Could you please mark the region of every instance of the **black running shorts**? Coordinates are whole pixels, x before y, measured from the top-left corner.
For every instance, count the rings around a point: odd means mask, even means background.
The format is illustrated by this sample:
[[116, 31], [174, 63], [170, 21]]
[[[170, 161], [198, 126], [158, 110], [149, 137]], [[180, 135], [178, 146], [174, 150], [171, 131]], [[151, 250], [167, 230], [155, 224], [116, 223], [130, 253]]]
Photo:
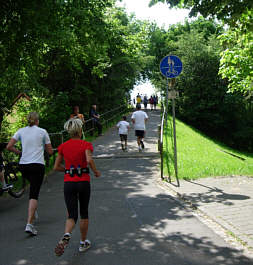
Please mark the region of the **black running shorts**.
[[29, 199], [33, 199], [38, 200], [40, 189], [43, 182], [43, 180], [45, 172], [45, 166], [42, 164], [36, 163], [33, 163], [29, 164], [20, 164], [20, 171], [22, 172], [22, 176], [29, 181], [30, 185], [30, 188]]
[[78, 201], [79, 203], [79, 207], [80, 215], [81, 219], [88, 219], [88, 209], [90, 197], [90, 183], [87, 181], [81, 181], [79, 182], [64, 182], [64, 194], [65, 202], [68, 212], [68, 218], [73, 219], [74, 219], [75, 223], [77, 222], [78, 216]]
[[125, 134], [120, 134], [120, 137], [121, 141], [126, 141], [127, 139], [127, 135]]
[[144, 138], [145, 132], [144, 130], [135, 130], [135, 135], [138, 137]]

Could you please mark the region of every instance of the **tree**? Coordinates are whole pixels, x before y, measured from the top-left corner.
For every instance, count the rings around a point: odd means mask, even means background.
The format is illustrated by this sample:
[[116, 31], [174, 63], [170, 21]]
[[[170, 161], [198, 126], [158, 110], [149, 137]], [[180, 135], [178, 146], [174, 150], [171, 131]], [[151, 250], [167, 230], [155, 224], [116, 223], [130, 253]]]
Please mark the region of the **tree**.
[[229, 0], [231, 1], [223, 0], [212, 0], [214, 1], [204, 0], [193, 1], [185, 0], [154, 0], [150, 1], [150, 6], [160, 2], [166, 2], [170, 8], [176, 7], [183, 8], [187, 8], [191, 9], [190, 16], [197, 16], [199, 13], [205, 17], [217, 18], [230, 26], [228, 30], [219, 37], [224, 48], [221, 60], [220, 74], [230, 82], [229, 86], [230, 92], [238, 90], [245, 92], [246, 94], [253, 90], [252, 71], [252, 59], [253, 17], [253, 0]]
[[247, 12], [253, 8], [253, 0], [228, 0], [230, 1], [224, 0], [193, 0], [151, 0], [149, 5], [151, 6], [159, 2], [167, 3], [170, 8], [177, 7], [190, 9], [190, 17], [198, 16], [196, 15], [200, 14], [206, 18], [208, 17], [217, 18], [233, 26], [240, 18], [242, 14]]
[[253, 11], [246, 14], [242, 15], [238, 23], [236, 28], [230, 28], [219, 37], [224, 49], [221, 53], [220, 68], [220, 73], [222, 77], [228, 79], [230, 92], [239, 91], [243, 91], [246, 95], [253, 91], [253, 31], [249, 31], [248, 28], [249, 25], [253, 25]]
[[157, 85], [164, 95], [166, 85], [164, 79], [159, 71], [159, 63], [162, 58], [170, 53], [179, 56], [183, 63], [183, 70], [179, 77], [177, 77], [176, 88], [181, 94], [176, 102], [178, 117], [211, 137], [221, 140], [231, 146], [241, 149], [252, 151], [253, 115], [252, 109], [245, 100], [242, 92], [227, 93], [228, 87], [228, 80], [223, 78], [219, 75], [220, 53], [224, 50], [217, 37], [222, 33], [222, 26], [211, 21], [200, 18], [198, 20], [172, 26], [166, 31], [157, 27], [153, 27], [151, 33], [150, 54], [154, 54], [154, 68], [150, 67], [149, 73], [152, 83]]
[[[115, 0], [97, 0], [63, 1], [47, 0], [40, 4], [39, 9], [37, 1], [27, 0], [12, 1], [8, 0], [2, 4], [0, 23], [2, 40], [0, 44], [1, 59], [0, 66], [1, 73], [0, 80], [0, 102], [9, 110], [12, 101], [19, 92], [25, 92], [37, 102], [28, 106], [34, 110], [39, 110], [41, 115], [41, 122], [49, 131], [62, 129], [62, 124], [69, 116], [70, 109], [60, 107], [78, 104], [83, 113], [87, 113], [91, 104], [95, 102], [99, 105], [99, 112], [105, 111], [113, 106], [125, 103], [129, 93], [138, 79], [142, 78], [145, 61], [145, 53], [148, 40], [147, 35], [147, 23], [139, 21], [132, 16], [128, 16], [124, 10], [115, 7]], [[4, 112], [0, 112], [0, 128]], [[25, 112], [20, 105], [20, 115]]]

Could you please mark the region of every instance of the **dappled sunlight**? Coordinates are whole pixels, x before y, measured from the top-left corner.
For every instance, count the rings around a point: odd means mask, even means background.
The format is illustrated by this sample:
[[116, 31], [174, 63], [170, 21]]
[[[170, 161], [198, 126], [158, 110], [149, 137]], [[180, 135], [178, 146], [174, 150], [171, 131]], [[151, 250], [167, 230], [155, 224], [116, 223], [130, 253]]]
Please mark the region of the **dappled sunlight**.
[[24, 259], [22, 259], [18, 261], [17, 260], [16, 265], [23, 265], [28, 264], [28, 260]]
[[[107, 136], [98, 138], [94, 144], [95, 148], [96, 166], [103, 173], [100, 178], [91, 177], [91, 196], [89, 212], [90, 222], [88, 236], [92, 243], [92, 247], [85, 253], [78, 253], [78, 247], [80, 238], [78, 228], [74, 230], [71, 240], [63, 256], [59, 258], [55, 257], [53, 250], [57, 241], [62, 234], [66, 212], [64, 204], [62, 191], [63, 183], [63, 173], [52, 174], [42, 189], [39, 212], [41, 217], [38, 224], [40, 235], [36, 238], [24, 238], [23, 231], [16, 227], [17, 232], [15, 236], [16, 240], [23, 243], [23, 248], [30, 251], [33, 258], [22, 259], [23, 254], [21, 250], [15, 254], [24, 265], [81, 265], [86, 264], [111, 265], [166, 265], [170, 264], [181, 265], [191, 264], [198, 265], [220, 264], [227, 265], [252, 265], [252, 260], [244, 255], [242, 251], [232, 248], [202, 223], [197, 220], [190, 211], [186, 209], [169, 194], [157, 186], [156, 178], [159, 174], [159, 156], [147, 157], [148, 151], [137, 155], [133, 152], [129, 152], [126, 157], [120, 156], [114, 144], [119, 142], [118, 135], [108, 132]], [[150, 140], [147, 136], [147, 149], [156, 152], [157, 144], [153, 139], [157, 139], [157, 126], [153, 126], [156, 118], [149, 123], [154, 127], [150, 131]], [[17, 206], [0, 217], [7, 224], [6, 218], [15, 218]], [[114, 156], [110, 158], [98, 158], [98, 154], [102, 155], [104, 151]], [[135, 145], [135, 136], [131, 135], [128, 143]], [[217, 197], [226, 195], [216, 189]], [[11, 240], [6, 243], [11, 245]], [[22, 213], [25, 209], [19, 209]], [[21, 223], [25, 222], [24, 217]], [[19, 265], [13, 262], [10, 264]], [[0, 205], [1, 210], [4, 205]]]

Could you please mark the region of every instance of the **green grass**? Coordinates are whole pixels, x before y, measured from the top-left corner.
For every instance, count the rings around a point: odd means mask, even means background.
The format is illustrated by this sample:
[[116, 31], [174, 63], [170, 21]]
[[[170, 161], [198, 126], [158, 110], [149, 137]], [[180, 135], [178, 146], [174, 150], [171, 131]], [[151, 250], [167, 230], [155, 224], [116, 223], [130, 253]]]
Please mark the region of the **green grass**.
[[[178, 176], [182, 179], [194, 179], [213, 176], [223, 176], [240, 175], [253, 176], [253, 154], [248, 154], [234, 150], [216, 141], [209, 138], [193, 128], [178, 120], [177, 119], [176, 123], [178, 168]], [[172, 120], [170, 116], [168, 124], [165, 129], [163, 141], [164, 141], [164, 176], [175, 176], [174, 169], [173, 135], [172, 132]], [[244, 159], [242, 160], [229, 154], [223, 152], [220, 150], [231, 153]]]

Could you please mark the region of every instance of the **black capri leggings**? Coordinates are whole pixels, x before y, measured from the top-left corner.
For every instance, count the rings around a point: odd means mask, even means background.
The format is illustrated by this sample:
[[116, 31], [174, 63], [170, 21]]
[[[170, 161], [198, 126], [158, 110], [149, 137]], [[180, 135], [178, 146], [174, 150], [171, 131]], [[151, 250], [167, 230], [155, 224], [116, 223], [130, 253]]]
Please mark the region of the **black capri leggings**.
[[66, 205], [68, 212], [68, 218], [73, 219], [74, 219], [75, 223], [77, 222], [78, 216], [78, 199], [79, 201], [80, 211], [80, 215], [81, 219], [88, 219], [88, 210], [90, 195], [90, 182], [86, 181], [81, 181], [79, 182], [64, 182], [64, 196]]
[[29, 199], [33, 199], [38, 200], [40, 189], [43, 182], [43, 180], [45, 172], [45, 166], [42, 164], [36, 163], [33, 163], [29, 164], [20, 164], [20, 169], [22, 173], [22, 176], [28, 180], [30, 184], [30, 188]]

